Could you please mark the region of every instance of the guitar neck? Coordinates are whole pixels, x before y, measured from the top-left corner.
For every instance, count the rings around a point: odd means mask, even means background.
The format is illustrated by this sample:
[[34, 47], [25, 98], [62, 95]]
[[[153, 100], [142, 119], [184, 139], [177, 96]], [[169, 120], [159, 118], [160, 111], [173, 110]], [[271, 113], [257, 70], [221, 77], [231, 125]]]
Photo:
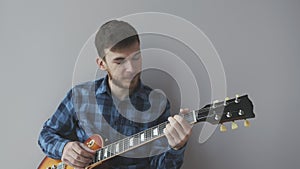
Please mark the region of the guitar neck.
[[[195, 110], [185, 114], [180, 114], [184, 119], [191, 124], [199, 122], [208, 122], [212, 124], [224, 124], [222, 123], [238, 120], [245, 120], [249, 118], [253, 118], [256, 116], [253, 112], [253, 104], [246, 95], [239, 97], [237, 94], [236, 98], [229, 99], [229, 98], [221, 102], [214, 102], [213, 104], [209, 104], [205, 106], [199, 110]], [[93, 161], [92, 165], [96, 165], [101, 162], [136, 148], [147, 143], [164, 136], [164, 129], [168, 123], [167, 121], [135, 134], [103, 147], [97, 151]]]
[[[136, 148], [147, 143], [157, 139], [164, 136], [164, 132], [163, 131], [166, 126], [169, 122], [167, 121], [157, 125], [156, 125], [150, 128], [135, 134], [108, 145], [104, 147], [97, 151], [95, 156], [94, 163], [95, 163], [106, 160]], [[196, 122], [195, 110], [186, 114], [182, 115], [186, 121], [187, 120], [191, 124]]]

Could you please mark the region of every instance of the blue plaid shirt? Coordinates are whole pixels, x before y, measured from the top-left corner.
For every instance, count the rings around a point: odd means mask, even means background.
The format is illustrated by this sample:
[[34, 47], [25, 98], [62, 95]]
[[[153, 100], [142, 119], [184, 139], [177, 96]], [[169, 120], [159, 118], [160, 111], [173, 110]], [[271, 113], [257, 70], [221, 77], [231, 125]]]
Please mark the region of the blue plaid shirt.
[[[105, 142], [105, 144], [110, 144], [123, 138], [129, 136], [166, 121], [170, 114], [170, 108], [169, 103], [162, 94], [156, 93], [150, 88], [144, 85], [140, 82], [137, 88], [125, 99], [121, 101], [113, 97], [108, 86], [108, 76], [95, 81], [83, 83], [72, 88], [58, 107], [55, 113], [45, 122], [39, 137], [38, 142], [43, 151], [49, 158], [60, 159], [62, 155], [63, 149], [66, 143], [70, 141], [78, 141], [83, 142], [89, 138], [92, 134], [100, 134]], [[123, 154], [110, 159], [106, 164], [112, 168], [142, 169], [153, 168], [157, 169], [180, 168], [183, 162], [183, 158], [185, 147], [179, 150], [175, 150], [169, 147], [166, 138], [163, 137], [150, 143]]]

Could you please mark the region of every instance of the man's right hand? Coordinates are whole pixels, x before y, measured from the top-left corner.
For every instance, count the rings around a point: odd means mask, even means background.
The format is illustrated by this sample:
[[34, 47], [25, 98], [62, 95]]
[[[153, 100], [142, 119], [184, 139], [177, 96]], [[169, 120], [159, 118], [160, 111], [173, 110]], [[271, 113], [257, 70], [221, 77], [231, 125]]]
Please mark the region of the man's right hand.
[[83, 169], [91, 163], [93, 158], [96, 151], [90, 149], [82, 143], [75, 141], [73, 142], [69, 142], [65, 145], [62, 156], [62, 159], [61, 159], [64, 163], [77, 169]]

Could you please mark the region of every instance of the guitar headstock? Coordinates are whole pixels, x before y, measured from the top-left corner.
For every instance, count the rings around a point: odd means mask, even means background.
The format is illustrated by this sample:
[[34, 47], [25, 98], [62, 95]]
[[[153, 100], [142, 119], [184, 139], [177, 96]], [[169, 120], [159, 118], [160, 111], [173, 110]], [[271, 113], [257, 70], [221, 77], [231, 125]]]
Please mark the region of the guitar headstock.
[[218, 101], [213, 102], [212, 104], [208, 104], [198, 111], [194, 112], [196, 113], [196, 118], [197, 122], [204, 121], [206, 121], [212, 124], [221, 124], [221, 126], [220, 130], [222, 131], [226, 131], [226, 127], [222, 124], [228, 122], [232, 122], [232, 129], [236, 129], [238, 127], [236, 123], [233, 121], [241, 120], [245, 120], [244, 122], [244, 126], [247, 127], [251, 124], [249, 122], [247, 119], [256, 117], [253, 111], [253, 105], [251, 101], [248, 97], [248, 95], [238, 96], [237, 94], [236, 97], [231, 99], [227, 98], [225, 98], [225, 100], [220, 102]]

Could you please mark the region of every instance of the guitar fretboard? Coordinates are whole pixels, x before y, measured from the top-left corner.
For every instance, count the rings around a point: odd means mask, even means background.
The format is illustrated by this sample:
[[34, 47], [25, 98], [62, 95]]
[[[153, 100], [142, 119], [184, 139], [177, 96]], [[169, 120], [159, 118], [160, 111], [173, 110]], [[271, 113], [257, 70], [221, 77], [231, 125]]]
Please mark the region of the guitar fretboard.
[[[168, 123], [167, 121], [152, 127], [141, 132], [135, 134], [103, 147], [99, 150], [96, 153], [93, 163], [96, 163], [100, 161], [103, 161], [126, 152], [132, 149], [139, 147], [139, 146], [152, 141], [165, 135], [163, 131], [166, 126]], [[183, 115], [184, 119], [191, 123], [195, 122], [195, 111], [191, 112]]]

